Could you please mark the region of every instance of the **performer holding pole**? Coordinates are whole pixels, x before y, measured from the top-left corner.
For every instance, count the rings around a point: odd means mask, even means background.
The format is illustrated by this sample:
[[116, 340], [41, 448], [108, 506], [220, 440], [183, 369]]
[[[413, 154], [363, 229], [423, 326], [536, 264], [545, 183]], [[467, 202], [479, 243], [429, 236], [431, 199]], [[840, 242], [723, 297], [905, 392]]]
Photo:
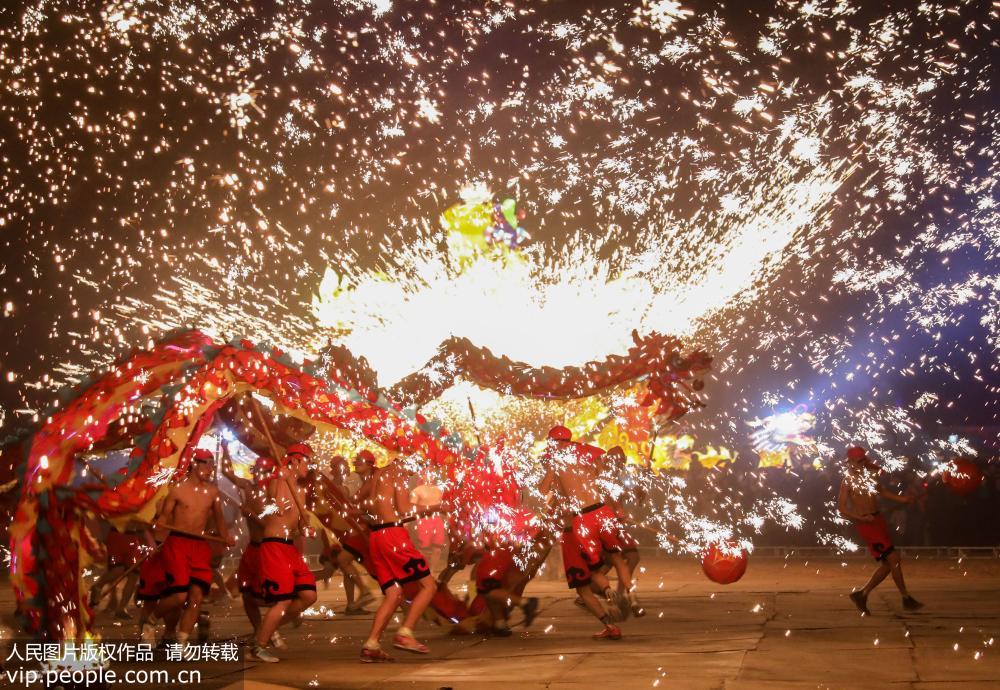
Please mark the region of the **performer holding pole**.
[[270, 607], [258, 626], [252, 653], [253, 658], [270, 664], [280, 660], [265, 648], [280, 626], [296, 619], [302, 612], [316, 601], [317, 596], [315, 579], [291, 536], [296, 531], [305, 531], [308, 527], [308, 518], [303, 505], [303, 489], [296, 484], [308, 474], [308, 462], [313, 450], [306, 444], [296, 443], [288, 447], [277, 473], [267, 484], [266, 508], [263, 512], [263, 536], [261, 541], [258, 592]]
[[[145, 560], [140, 571], [139, 600], [144, 602], [140, 622], [140, 635], [145, 642], [155, 644], [156, 623], [162, 617], [169, 632], [176, 629], [176, 641], [185, 646], [197, 620], [201, 603], [209, 591], [212, 575], [210, 566], [211, 552], [208, 541], [220, 541], [230, 546], [235, 543], [225, 522], [218, 488], [213, 479], [214, 458], [211, 452], [203, 449], [195, 449], [188, 476], [170, 489], [153, 522], [153, 526], [167, 529], [171, 532], [155, 556]], [[209, 519], [214, 519], [219, 538], [207, 537], [203, 532]]]
[[422, 555], [412, 543], [404, 524], [410, 520], [442, 511], [445, 507], [441, 505], [416, 510], [411, 502], [407, 479], [409, 475], [399, 459], [384, 467], [365, 471], [371, 473], [358, 496], [377, 521], [371, 528], [369, 543], [373, 573], [385, 596], [375, 615], [369, 636], [361, 651], [360, 660], [366, 663], [392, 661], [391, 657], [381, 649], [381, 637], [393, 615], [403, 602], [402, 584], [418, 581], [420, 589], [413, 599], [402, 624], [393, 639], [393, 645], [402, 650], [423, 654], [429, 653], [428, 647], [414, 639], [413, 628], [434, 597], [436, 588], [430, 569]]

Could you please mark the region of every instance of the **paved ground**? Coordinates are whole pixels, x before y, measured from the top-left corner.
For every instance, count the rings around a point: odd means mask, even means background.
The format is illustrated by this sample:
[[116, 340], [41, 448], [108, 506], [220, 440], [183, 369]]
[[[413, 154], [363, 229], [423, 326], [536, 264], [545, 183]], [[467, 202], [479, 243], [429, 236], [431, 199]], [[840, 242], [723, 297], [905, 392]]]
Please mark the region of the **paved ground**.
[[[214, 684], [243, 688], [293, 687], [348, 688], [654, 688], [791, 689], [806, 688], [1000, 688], [1000, 636], [1000, 562], [993, 560], [908, 560], [906, 573], [913, 592], [928, 605], [921, 613], [904, 613], [890, 582], [883, 585], [871, 599], [872, 618], [861, 618], [846, 597], [852, 585], [862, 583], [872, 565], [863, 559], [767, 559], [756, 557], [743, 581], [726, 587], [711, 584], [692, 560], [661, 559], [648, 563], [640, 583], [649, 616], [624, 623], [625, 639], [618, 642], [594, 642], [589, 637], [599, 626], [575, 605], [560, 581], [534, 581], [528, 592], [543, 598], [543, 612], [532, 628], [507, 639], [448, 636], [445, 630], [422, 624], [417, 633], [433, 648], [429, 657], [399, 654], [394, 664], [362, 665], [356, 659], [370, 619], [338, 615], [287, 632], [290, 647], [279, 664], [247, 664], [243, 670], [214, 671]], [[222, 603], [213, 608], [214, 630], [220, 637], [246, 631], [239, 605]], [[320, 604], [341, 611], [342, 595], [337, 578], [329, 590], [320, 589]], [[129, 627], [115, 628], [103, 618], [104, 636], [121, 636]]]

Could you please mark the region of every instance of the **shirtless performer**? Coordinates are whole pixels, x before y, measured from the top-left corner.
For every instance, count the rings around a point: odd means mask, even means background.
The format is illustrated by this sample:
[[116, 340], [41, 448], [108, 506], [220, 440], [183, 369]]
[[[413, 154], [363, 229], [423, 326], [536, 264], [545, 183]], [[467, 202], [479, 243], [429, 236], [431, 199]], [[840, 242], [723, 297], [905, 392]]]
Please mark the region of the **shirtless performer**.
[[[573, 535], [581, 550], [589, 571], [589, 579], [598, 585], [609, 602], [618, 608], [624, 616], [628, 616], [635, 602], [630, 569], [622, 554], [621, 527], [613, 509], [607, 505], [598, 492], [598, 478], [602, 470], [602, 461], [610, 455], [612, 459], [622, 451], [618, 448], [605, 452], [593, 446], [572, 442], [570, 430], [563, 426], [555, 426], [549, 432], [549, 446], [543, 458], [549, 465], [538, 490], [546, 495], [555, 487], [567, 502], [566, 508], [573, 513]], [[603, 564], [602, 549], [608, 553], [608, 558], [627, 594], [628, 599], [610, 586], [609, 580], [599, 571]], [[599, 603], [590, 588], [576, 587], [588, 609], [600, 618], [604, 615]], [[594, 637], [616, 639], [606, 622], [606, 629]]]
[[[365, 607], [375, 600], [357, 567], [358, 562], [367, 569], [370, 567], [369, 542], [368, 534], [362, 521], [360, 512], [354, 506], [345, 484], [347, 465], [342, 457], [336, 455], [331, 461], [331, 477], [319, 476], [320, 485], [325, 493], [330, 510], [347, 518], [352, 525], [348, 530], [339, 529], [328, 523], [328, 512], [317, 515], [335, 535], [340, 544], [339, 549], [334, 545], [327, 545], [326, 552], [328, 560], [343, 573], [346, 602], [345, 613], [353, 615], [368, 613]], [[365, 466], [374, 469], [375, 457], [370, 451], [363, 449], [355, 456], [355, 467]], [[360, 592], [360, 598], [355, 596]]]
[[358, 495], [359, 503], [374, 518], [369, 539], [372, 574], [378, 582], [385, 596], [374, 617], [372, 628], [360, 654], [361, 661], [367, 663], [392, 661], [392, 657], [381, 649], [380, 640], [390, 620], [404, 600], [401, 584], [418, 581], [420, 588], [407, 611], [402, 625], [393, 638], [393, 645], [402, 650], [423, 654], [429, 653], [428, 647], [414, 639], [413, 628], [434, 597], [436, 586], [425, 559], [412, 543], [404, 524], [414, 519], [443, 511], [444, 505], [415, 509], [410, 499], [410, 492], [407, 482], [409, 473], [404, 466], [404, 459], [399, 458], [385, 467], [373, 469], [365, 462], [356, 467], [366, 481]]
[[568, 587], [576, 591], [583, 607], [595, 616], [605, 627], [601, 632], [592, 636], [596, 639], [620, 640], [622, 636], [620, 628], [612, 623], [611, 617], [598, 600], [593, 589], [604, 585], [603, 592], [610, 588], [610, 583], [602, 573], [592, 571], [573, 527], [574, 513], [564, 513], [563, 520], [564, 524], [560, 540], [562, 560]]
[[307, 608], [315, 602], [317, 597], [315, 579], [292, 538], [294, 532], [308, 529], [308, 515], [304, 512], [305, 490], [297, 483], [308, 474], [307, 462], [313, 451], [307, 444], [297, 443], [288, 447], [280, 468], [267, 484], [260, 554], [260, 567], [258, 591], [270, 607], [257, 629], [252, 654], [253, 659], [270, 663], [280, 660], [265, 648], [279, 626], [294, 620]]
[[[538, 612], [539, 600], [535, 597], [522, 597], [523, 589], [541, 564], [536, 556], [536, 540], [517, 542], [511, 539], [496, 542], [481, 558], [476, 569], [476, 591], [485, 601], [492, 619], [492, 635], [509, 638], [512, 634], [508, 621], [511, 610], [515, 607], [522, 609], [524, 617], [524, 628], [530, 627]], [[524, 564], [519, 566], [519, 560]]]
[[[235, 576], [241, 596], [244, 610], [253, 629], [254, 640], [262, 620], [259, 603], [264, 598], [257, 589], [260, 579], [260, 548], [264, 533], [263, 514], [266, 508], [267, 487], [276, 469], [276, 462], [270, 457], [258, 457], [251, 471], [252, 479], [245, 479], [235, 474], [227, 448], [223, 446], [222, 472], [234, 485], [239, 492], [242, 500], [241, 510], [247, 526], [249, 541], [240, 559]], [[287, 646], [277, 630], [271, 636], [270, 642], [275, 648], [283, 649]]]
[[[103, 590], [109, 583], [116, 582], [124, 578], [124, 586], [119, 597], [116, 586], [110, 594], [111, 600], [107, 609], [114, 612], [114, 617], [119, 620], [131, 620], [127, 610], [138, 585], [139, 571], [135, 566], [141, 562], [145, 554], [155, 548], [155, 543], [144, 524], [131, 522], [121, 532], [112, 526], [105, 538], [107, 557], [107, 569], [93, 584], [90, 594], [90, 605], [95, 609], [106, 594]], [[128, 575], [124, 575], [130, 568], [134, 569]]]
[[[606, 454], [604, 457], [610, 460], [606, 469], [610, 479], [625, 488], [623, 494], [614, 499], [609, 499], [608, 503], [612, 508], [620, 523], [620, 539], [622, 546], [622, 555], [634, 581], [640, 558], [637, 541], [629, 526], [634, 522], [625, 506], [627, 499], [641, 500], [644, 493], [636, 480], [630, 476], [626, 456], [622, 454]], [[635, 592], [633, 591], [630, 600], [632, 616], [641, 617], [647, 614], [638, 602]], [[619, 579], [617, 587], [619, 594], [628, 595], [623, 582]], [[600, 571], [606, 575], [612, 567], [610, 562], [606, 561]], [[592, 584], [593, 589], [597, 588], [597, 584]]]
[[140, 619], [140, 633], [144, 642], [154, 645], [156, 620], [163, 617], [168, 631], [176, 629], [176, 642], [185, 646], [197, 621], [201, 603], [210, 590], [212, 575], [210, 564], [212, 555], [208, 541], [195, 535], [203, 534], [210, 517], [214, 519], [217, 534], [231, 546], [235, 544], [235, 538], [229, 533], [224, 517], [218, 488], [213, 479], [214, 459], [210, 450], [196, 449], [193, 454], [188, 477], [171, 488], [153, 520], [153, 526], [173, 527], [187, 533], [171, 532], [155, 555], [145, 561], [140, 572], [140, 599], [145, 600]]
[[847, 452], [848, 469], [839, 489], [838, 506], [840, 514], [854, 522], [861, 537], [867, 542], [869, 550], [879, 565], [863, 589], [851, 592], [850, 598], [862, 615], [871, 615], [867, 605], [868, 595], [891, 573], [894, 582], [901, 595], [904, 609], [911, 611], [919, 610], [924, 605], [908, 594], [905, 583], [899, 554], [893, 546], [884, 517], [878, 512], [877, 501], [878, 496], [903, 504], [912, 503], [913, 497], [896, 494], [883, 488], [878, 481], [878, 466], [867, 457], [865, 450], [859, 447], [850, 447]]

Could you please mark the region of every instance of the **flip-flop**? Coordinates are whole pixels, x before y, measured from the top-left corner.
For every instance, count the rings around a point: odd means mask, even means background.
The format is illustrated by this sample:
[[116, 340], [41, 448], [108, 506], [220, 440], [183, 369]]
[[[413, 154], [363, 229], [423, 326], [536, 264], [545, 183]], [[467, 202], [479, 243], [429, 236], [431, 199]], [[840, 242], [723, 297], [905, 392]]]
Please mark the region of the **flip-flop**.
[[394, 635], [393, 646], [402, 650], [420, 654], [428, 654], [430, 650], [427, 646], [421, 643], [414, 638], [400, 635]]

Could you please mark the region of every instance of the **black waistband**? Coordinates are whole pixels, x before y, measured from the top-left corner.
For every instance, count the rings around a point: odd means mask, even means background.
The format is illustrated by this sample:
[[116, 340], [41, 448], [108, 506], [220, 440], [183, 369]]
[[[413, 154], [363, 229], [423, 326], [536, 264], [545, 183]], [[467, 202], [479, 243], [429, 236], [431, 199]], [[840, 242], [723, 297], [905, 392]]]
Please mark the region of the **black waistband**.
[[169, 536], [173, 537], [177, 537], [199, 541], [205, 541], [204, 537], [200, 536], [193, 535], [185, 533], [170, 531]]
[[248, 545], [249, 546], [254, 546], [258, 547], [262, 544], [261, 543], [260, 541], [255, 541], [251, 540]]
[[377, 531], [388, 528], [395, 527], [400, 527], [411, 522], [413, 522], [418, 518], [410, 516], [398, 521], [371, 525], [370, 528], [371, 531]]
[[294, 545], [293, 539], [288, 539], [273, 537], [266, 537], [261, 540], [261, 544], [266, 543], [280, 543], [288, 545]]
[[580, 515], [586, 514], [597, 510], [604, 507], [604, 503], [599, 502], [583, 508], [579, 512]]

